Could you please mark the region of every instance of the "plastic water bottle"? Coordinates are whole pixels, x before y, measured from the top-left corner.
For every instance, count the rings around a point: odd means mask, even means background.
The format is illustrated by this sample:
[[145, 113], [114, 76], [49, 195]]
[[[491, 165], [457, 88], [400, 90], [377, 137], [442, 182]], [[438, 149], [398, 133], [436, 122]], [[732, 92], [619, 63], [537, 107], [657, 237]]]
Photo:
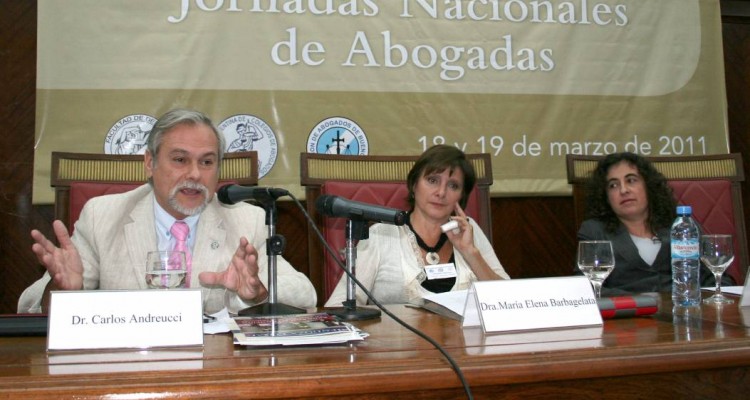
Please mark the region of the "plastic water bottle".
[[690, 306], [699, 305], [701, 301], [699, 270], [700, 271], [699, 239], [700, 233], [698, 226], [692, 218], [692, 208], [688, 206], [677, 206], [677, 217], [671, 228], [671, 257], [672, 279], [672, 301], [675, 306]]

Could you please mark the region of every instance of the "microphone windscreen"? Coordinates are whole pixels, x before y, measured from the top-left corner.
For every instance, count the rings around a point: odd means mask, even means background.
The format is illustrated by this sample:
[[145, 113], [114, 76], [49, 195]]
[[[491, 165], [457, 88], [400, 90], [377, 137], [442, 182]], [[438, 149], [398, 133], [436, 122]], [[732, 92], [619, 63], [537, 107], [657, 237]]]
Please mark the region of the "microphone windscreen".
[[221, 187], [217, 190], [217, 197], [220, 202], [224, 204], [235, 204], [235, 202], [230, 198], [229, 191], [231, 186], [235, 186], [236, 185], [228, 184], [230, 185], [225, 185]]
[[316, 201], [316, 210], [320, 213], [325, 215], [329, 215], [332, 211], [333, 206], [333, 202], [337, 196], [327, 195], [321, 195]]

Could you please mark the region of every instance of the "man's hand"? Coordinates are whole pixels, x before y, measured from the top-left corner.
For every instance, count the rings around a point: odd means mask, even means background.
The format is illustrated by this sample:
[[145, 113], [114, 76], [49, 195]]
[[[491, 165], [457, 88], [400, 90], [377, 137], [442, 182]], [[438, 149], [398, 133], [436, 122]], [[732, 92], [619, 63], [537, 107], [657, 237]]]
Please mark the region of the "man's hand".
[[203, 272], [199, 274], [199, 279], [201, 284], [209, 286], [214, 285], [219, 285], [237, 293], [241, 299], [257, 302], [265, 300], [268, 294], [267, 290], [261, 281], [258, 276], [257, 251], [249, 242], [245, 237], [241, 237], [239, 245], [229, 265], [225, 271], [219, 272]]
[[60, 220], [53, 221], [53, 230], [61, 247], [56, 246], [41, 233], [37, 230], [32, 230], [31, 235], [35, 242], [32, 246], [32, 250], [35, 254], [38, 260], [48, 271], [56, 288], [64, 290], [79, 290], [83, 288], [83, 268], [80, 256], [75, 246], [71, 240], [66, 227]]

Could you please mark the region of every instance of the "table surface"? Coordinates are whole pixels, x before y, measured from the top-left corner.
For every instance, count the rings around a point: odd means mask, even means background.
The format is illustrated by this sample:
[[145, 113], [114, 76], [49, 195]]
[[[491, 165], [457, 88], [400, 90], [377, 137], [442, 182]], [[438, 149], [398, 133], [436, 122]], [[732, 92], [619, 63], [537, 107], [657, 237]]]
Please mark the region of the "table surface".
[[[444, 356], [428, 342], [400, 325], [384, 314], [380, 319], [354, 322], [371, 336], [356, 344], [283, 348], [246, 348], [233, 345], [230, 334], [206, 335], [203, 348], [190, 348], [136, 351], [47, 352], [45, 337], [0, 337], [0, 397], [19, 398], [80, 397], [101, 398], [113, 395], [152, 398], [329, 398], [333, 396], [367, 398], [453, 398], [465, 396], [461, 383]], [[750, 385], [750, 307], [740, 308], [736, 305], [702, 306], [699, 315], [686, 323], [675, 323], [669, 296], [661, 295], [659, 313], [646, 317], [606, 320], [602, 326], [572, 329], [486, 335], [478, 328], [461, 328], [460, 323], [423, 310], [400, 306], [388, 306], [397, 316], [437, 341], [459, 365], [477, 399], [502, 395], [526, 395], [555, 397], [598, 398], [604, 393], [621, 396], [636, 395], [659, 388], [650, 398], [669, 398], [682, 395], [732, 398], [746, 396]]]

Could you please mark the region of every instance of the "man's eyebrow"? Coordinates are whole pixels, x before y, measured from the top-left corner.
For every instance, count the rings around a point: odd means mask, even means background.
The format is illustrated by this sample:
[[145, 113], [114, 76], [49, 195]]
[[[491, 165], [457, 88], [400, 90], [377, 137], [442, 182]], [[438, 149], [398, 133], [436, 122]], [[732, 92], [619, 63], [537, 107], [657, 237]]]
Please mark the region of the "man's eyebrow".
[[[177, 148], [175, 149], [170, 150], [168, 154], [173, 155], [187, 155], [191, 154], [190, 152], [184, 149]], [[218, 153], [214, 151], [210, 151], [196, 156], [198, 157], [196, 158], [214, 157], [218, 157]]]

